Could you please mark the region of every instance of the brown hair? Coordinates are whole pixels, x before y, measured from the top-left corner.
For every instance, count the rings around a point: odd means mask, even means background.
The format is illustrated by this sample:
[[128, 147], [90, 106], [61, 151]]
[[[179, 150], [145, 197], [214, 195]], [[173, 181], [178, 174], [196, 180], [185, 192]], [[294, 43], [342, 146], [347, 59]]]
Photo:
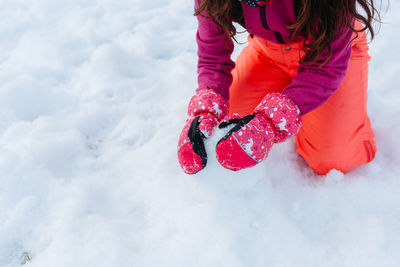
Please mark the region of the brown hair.
[[[331, 56], [332, 52], [330, 45], [337, 33], [348, 27], [357, 34], [368, 29], [372, 40], [375, 34], [372, 25], [373, 20], [380, 21], [379, 13], [374, 4], [374, 0], [295, 0], [296, 9], [296, 23], [288, 26], [291, 31], [290, 39], [300, 33], [307, 37], [310, 37], [314, 41], [310, 43], [303, 42], [303, 48], [306, 54], [302, 61], [312, 64], [317, 62], [326, 48], [329, 52], [329, 57], [319, 65], [322, 66], [328, 62]], [[195, 11], [194, 15], [198, 15], [203, 11], [220, 27], [225, 31], [227, 38], [234, 38], [237, 32], [231, 20], [239, 21], [243, 20], [243, 15], [241, 11], [241, 3], [237, 0], [203, 0]], [[358, 30], [354, 28], [353, 19], [359, 20], [365, 27]], [[357, 3], [362, 9], [364, 14], [360, 13], [357, 9]]]

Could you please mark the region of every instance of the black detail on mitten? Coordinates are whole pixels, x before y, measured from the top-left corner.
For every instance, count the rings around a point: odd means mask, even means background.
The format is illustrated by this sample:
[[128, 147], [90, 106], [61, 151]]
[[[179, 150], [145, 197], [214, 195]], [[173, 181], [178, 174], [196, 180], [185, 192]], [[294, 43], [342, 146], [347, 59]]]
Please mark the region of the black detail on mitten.
[[236, 124], [233, 128], [218, 141], [217, 145], [217, 147], [220, 142], [225, 140], [229, 138], [232, 134], [238, 131], [244, 126], [249, 123], [249, 122], [255, 118], [255, 114], [250, 114], [252, 115], [248, 115], [240, 119], [237, 119], [237, 118], [222, 122], [219, 126], [219, 128], [225, 128], [230, 125], [232, 124]]
[[201, 157], [201, 161], [203, 169], [206, 166], [207, 162], [207, 156], [205, 148], [203, 139], [205, 138], [204, 134], [200, 131], [199, 127], [200, 121], [199, 123], [200, 116], [197, 116], [192, 122], [188, 131], [188, 137], [189, 139], [194, 152]]

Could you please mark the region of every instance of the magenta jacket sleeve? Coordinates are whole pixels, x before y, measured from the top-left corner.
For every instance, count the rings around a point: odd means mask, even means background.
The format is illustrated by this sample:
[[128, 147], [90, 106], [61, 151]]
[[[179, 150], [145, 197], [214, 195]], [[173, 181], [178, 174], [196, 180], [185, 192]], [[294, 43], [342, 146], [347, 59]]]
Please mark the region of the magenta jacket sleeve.
[[[231, 58], [230, 59], [234, 47], [233, 42], [229, 37], [229, 41], [225, 41], [225, 33], [221, 28], [214, 24], [212, 20], [206, 15], [203, 13], [197, 16], [198, 22], [198, 28], [196, 36], [196, 40], [198, 45], [198, 90], [209, 87], [221, 95], [226, 99], [229, 99], [229, 87], [232, 82], [232, 77], [231, 72], [235, 65]], [[197, 8], [197, 0], [195, 0], [195, 8]]]
[[346, 74], [351, 53], [351, 44], [352, 32], [350, 28], [347, 27], [337, 34], [334, 40], [331, 44], [332, 54], [328, 62], [321, 68], [318, 67], [319, 63], [324, 62], [328, 56], [328, 48], [324, 51], [321, 57], [316, 64], [308, 65], [305, 62], [300, 64], [296, 75], [292, 80], [291, 84], [286, 87], [283, 91], [283, 93], [290, 97], [298, 106], [302, 115], [303, 115], [321, 106], [340, 86]]

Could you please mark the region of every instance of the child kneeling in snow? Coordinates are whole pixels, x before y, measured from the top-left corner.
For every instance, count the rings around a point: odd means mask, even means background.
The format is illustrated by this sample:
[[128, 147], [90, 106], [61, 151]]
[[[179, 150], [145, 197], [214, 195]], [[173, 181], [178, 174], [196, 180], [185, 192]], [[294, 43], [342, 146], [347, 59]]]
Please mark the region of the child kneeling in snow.
[[[366, 110], [367, 98], [368, 65], [369, 57], [365, 30], [370, 30], [372, 38], [374, 32], [371, 25], [375, 12], [373, 0], [339, 0], [331, 1], [309, 0], [218, 0], [195, 0], [196, 15], [199, 23], [196, 37], [198, 46], [198, 88], [189, 103], [188, 118], [178, 143], [178, 158], [181, 166], [186, 173], [193, 174], [203, 169], [208, 161], [203, 139], [209, 137], [214, 126], [224, 127], [234, 124], [233, 128], [218, 142], [216, 149], [217, 159], [223, 167], [235, 171], [254, 166], [266, 158], [273, 144], [296, 135], [297, 151], [315, 172], [326, 175], [332, 168], [345, 172], [371, 161], [377, 152], [374, 137]], [[232, 21], [240, 23], [249, 32], [248, 43], [234, 63], [230, 58], [234, 47], [233, 41], [236, 31]], [[365, 16], [358, 12], [357, 4], [364, 10]]]

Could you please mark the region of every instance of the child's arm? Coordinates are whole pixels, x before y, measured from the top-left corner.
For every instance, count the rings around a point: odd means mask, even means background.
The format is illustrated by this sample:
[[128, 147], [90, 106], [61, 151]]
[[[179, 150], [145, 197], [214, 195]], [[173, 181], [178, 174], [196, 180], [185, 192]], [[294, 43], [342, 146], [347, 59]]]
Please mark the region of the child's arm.
[[[233, 61], [230, 58], [234, 47], [233, 42], [229, 37], [226, 42], [225, 33], [222, 28], [218, 27], [206, 14], [202, 13], [196, 17], [199, 23], [196, 38], [198, 46], [198, 90], [200, 90], [208, 87], [212, 89], [217, 93], [221, 95], [226, 99], [229, 99], [229, 87], [232, 82], [232, 77], [231, 72], [235, 65]], [[195, 8], [197, 9], [198, 5], [197, 0], [195, 0]]]
[[[229, 99], [229, 87], [232, 82], [231, 70], [234, 68], [234, 64], [230, 57], [233, 50], [233, 43], [231, 39], [225, 40], [225, 33], [221, 28], [214, 24], [212, 20], [202, 13], [197, 16], [199, 24], [196, 38], [198, 45], [198, 82], [199, 86], [189, 104], [186, 123], [181, 133], [178, 143], [178, 159], [181, 166], [185, 173], [190, 174], [194, 174], [202, 170], [207, 165], [207, 155], [204, 144], [204, 139], [209, 137], [214, 127], [228, 114], [229, 108], [228, 97]], [[195, 6], [197, 9], [197, 0]]]
[[323, 67], [319, 68], [319, 63], [324, 62], [328, 57], [328, 49], [325, 50], [317, 63], [308, 66], [307, 63], [300, 64], [297, 74], [292, 80], [291, 84], [286, 87], [282, 92], [293, 99], [300, 109], [302, 116], [320, 106], [338, 89], [346, 74], [351, 53], [351, 43], [349, 43], [352, 37], [352, 32], [350, 28], [346, 28], [342, 33], [338, 33], [331, 44], [332, 52], [331, 58]]

